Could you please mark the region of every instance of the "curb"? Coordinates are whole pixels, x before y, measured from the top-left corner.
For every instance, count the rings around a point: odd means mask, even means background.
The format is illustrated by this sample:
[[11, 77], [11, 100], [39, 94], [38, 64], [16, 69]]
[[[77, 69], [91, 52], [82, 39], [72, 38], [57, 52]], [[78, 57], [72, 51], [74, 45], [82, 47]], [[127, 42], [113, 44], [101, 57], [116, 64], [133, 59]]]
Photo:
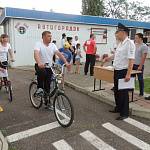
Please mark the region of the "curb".
[[7, 141], [1, 132], [0, 130], [0, 150], [8, 150], [8, 145]]
[[13, 70], [13, 69], [26, 71], [31, 72], [29, 71], [34, 72], [35, 72], [34, 68], [25, 68], [15, 67], [10, 68]]
[[[66, 81], [65, 80], [65, 85], [72, 88], [72, 89], [76, 89], [75, 90], [87, 95], [100, 101], [109, 105], [114, 106], [115, 106], [115, 102], [108, 97], [107, 94], [102, 94], [100, 95], [96, 93], [94, 93], [90, 90], [88, 90], [84, 88], [78, 86], [70, 82]], [[130, 106], [130, 114], [134, 116], [142, 117], [143, 118], [150, 119], [150, 110], [148, 109], [141, 108], [141, 107], [135, 104], [131, 103]]]
[[72, 88], [72, 89], [76, 89], [75, 90], [87, 95], [91, 97], [101, 101], [102, 102], [103, 102], [112, 106], [115, 106], [115, 103], [113, 101], [109, 101], [107, 97], [106, 99], [106, 95], [99, 95], [90, 91], [91, 90], [87, 90], [70, 82], [66, 81], [65, 80], [65, 85]]

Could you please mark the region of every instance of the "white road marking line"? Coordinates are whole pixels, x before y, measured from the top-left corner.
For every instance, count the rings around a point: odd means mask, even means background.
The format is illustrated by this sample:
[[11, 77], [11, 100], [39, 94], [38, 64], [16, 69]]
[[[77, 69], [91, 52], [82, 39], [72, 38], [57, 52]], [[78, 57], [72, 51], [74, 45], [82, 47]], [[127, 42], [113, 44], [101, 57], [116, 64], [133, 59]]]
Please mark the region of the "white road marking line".
[[68, 120], [70, 120], [70, 117], [69, 117], [65, 114], [60, 111], [61, 110], [56, 109], [56, 113], [57, 113], [63, 117]]
[[128, 118], [124, 120], [126, 122], [136, 127], [149, 133], [150, 133], [150, 126], [148, 126], [131, 118]]
[[102, 125], [103, 127], [112, 132], [118, 136], [122, 138], [132, 144], [143, 150], [150, 150], [150, 145], [137, 138], [130, 134], [111, 124], [112, 123], [106, 123]]
[[86, 131], [81, 133], [80, 135], [89, 142], [96, 148], [100, 150], [115, 150], [115, 149], [106, 143], [91, 132], [88, 130]]
[[60, 127], [60, 126], [57, 121], [55, 122], [54, 122], [44, 125], [30, 129], [17, 133], [7, 136], [7, 138], [8, 142], [12, 143], [13, 142], [19, 141], [20, 140], [34, 135], [39, 134], [43, 132], [45, 132], [52, 129], [59, 127]]
[[53, 146], [58, 150], [73, 150], [73, 149], [66, 141], [62, 139], [63, 140], [58, 141], [53, 143]]

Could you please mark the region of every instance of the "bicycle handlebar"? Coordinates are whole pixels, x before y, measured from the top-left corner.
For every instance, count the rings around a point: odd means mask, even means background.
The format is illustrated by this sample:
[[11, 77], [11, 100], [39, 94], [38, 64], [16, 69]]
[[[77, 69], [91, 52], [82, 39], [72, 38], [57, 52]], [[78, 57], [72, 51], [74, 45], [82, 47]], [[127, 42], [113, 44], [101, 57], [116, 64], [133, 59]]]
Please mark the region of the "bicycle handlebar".
[[7, 66], [9, 65], [7, 61], [6, 65], [4, 62], [0, 62], [0, 64], [4, 67], [9, 67]]
[[[50, 68], [51, 69], [53, 74], [56, 75], [57, 75], [54, 70], [53, 67], [48, 64], [50, 63], [45, 63], [45, 68]], [[61, 67], [61, 73], [59, 74], [63, 74], [64, 70], [64, 67], [67, 65], [63, 64]], [[53, 62], [53, 66], [56, 67], [59, 65], [54, 63]]]

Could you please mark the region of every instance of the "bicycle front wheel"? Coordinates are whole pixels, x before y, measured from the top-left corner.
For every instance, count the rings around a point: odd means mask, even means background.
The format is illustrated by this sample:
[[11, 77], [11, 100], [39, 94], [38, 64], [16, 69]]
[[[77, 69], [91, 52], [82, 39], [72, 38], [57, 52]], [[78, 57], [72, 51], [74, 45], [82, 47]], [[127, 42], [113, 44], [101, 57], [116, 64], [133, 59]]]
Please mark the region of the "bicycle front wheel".
[[51, 80], [50, 89], [50, 97], [53, 97], [55, 93], [56, 89], [56, 80], [52, 79], [54, 80]]
[[69, 98], [63, 93], [59, 93], [54, 99], [54, 112], [57, 120], [59, 124], [63, 127], [68, 127], [72, 124], [74, 117], [74, 112], [72, 104]]
[[32, 82], [29, 87], [29, 95], [31, 103], [34, 108], [39, 109], [42, 105], [43, 101], [42, 103], [42, 97], [37, 95], [36, 96], [37, 86], [37, 82]]

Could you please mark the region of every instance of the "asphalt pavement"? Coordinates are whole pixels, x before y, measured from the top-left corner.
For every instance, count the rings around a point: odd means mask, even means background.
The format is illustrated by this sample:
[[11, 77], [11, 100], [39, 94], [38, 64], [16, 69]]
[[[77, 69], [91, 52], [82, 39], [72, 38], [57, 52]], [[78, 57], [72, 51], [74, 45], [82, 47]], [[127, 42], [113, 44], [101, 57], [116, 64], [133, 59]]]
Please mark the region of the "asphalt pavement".
[[103, 149], [110, 150], [108, 149], [127, 150], [136, 150], [140, 149], [149, 150], [150, 148], [150, 120], [142, 118], [134, 117], [128, 119], [124, 121], [118, 121], [114, 119], [119, 115], [117, 114], [112, 114], [107, 111], [113, 108], [112, 107], [97, 100], [93, 98], [67, 87], [65, 89], [66, 94], [68, 95], [72, 102], [75, 110], [75, 115], [74, 122], [71, 127], [65, 129], [59, 126], [57, 122], [53, 112], [45, 109], [44, 107], [38, 110], [34, 109], [31, 104], [29, 100], [29, 96], [28, 91], [30, 82], [34, 77], [34, 72], [30, 71], [26, 71], [18, 70], [12, 69], [14, 70], [10, 70], [10, 77], [12, 81], [13, 85], [13, 92], [14, 98], [12, 103], [9, 102], [7, 98], [7, 94], [5, 90], [1, 91], [0, 100], [0, 105], [2, 105], [4, 112], [0, 113], [0, 128], [2, 132], [5, 137], [9, 142], [9, 148], [15, 150], [73, 150], [90, 150]]

